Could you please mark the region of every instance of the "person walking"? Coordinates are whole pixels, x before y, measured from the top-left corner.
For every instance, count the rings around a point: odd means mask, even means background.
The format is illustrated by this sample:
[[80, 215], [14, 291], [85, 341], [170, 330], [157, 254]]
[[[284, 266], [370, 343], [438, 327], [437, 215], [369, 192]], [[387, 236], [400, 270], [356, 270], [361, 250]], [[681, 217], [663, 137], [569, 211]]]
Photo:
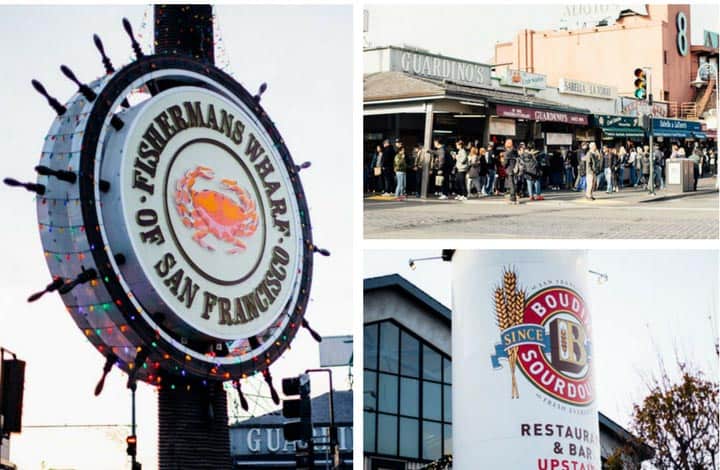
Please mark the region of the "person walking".
[[591, 200], [595, 200], [593, 193], [595, 186], [595, 181], [596, 175], [602, 171], [603, 165], [603, 158], [600, 154], [595, 143], [591, 141], [588, 151], [585, 156], [586, 189], [585, 198]]
[[495, 184], [496, 174], [497, 173], [498, 163], [493, 144], [489, 143], [481, 161], [484, 162], [485, 174], [484, 188], [483, 191], [484, 195], [492, 195]]
[[459, 139], [456, 143], [457, 152], [455, 158], [455, 189], [457, 194], [455, 199], [461, 201], [467, 200], [467, 186], [466, 177], [468, 166], [468, 155], [464, 147], [464, 142]]
[[691, 154], [689, 158], [693, 163], [693, 176], [694, 180], [693, 187], [693, 191], [697, 191], [697, 187], [700, 174], [701, 156], [699, 149], [696, 146], [694, 150]]
[[654, 145], [655, 149], [653, 155], [654, 174], [655, 186], [660, 190], [664, 189], [663, 169], [664, 163], [664, 156], [662, 151], [658, 145]]
[[577, 165], [577, 163], [573, 161], [576, 158], [576, 154], [570, 149], [565, 149], [562, 157], [564, 173], [564, 184], [566, 190], [570, 190], [574, 189], [575, 175], [574, 169]]
[[610, 194], [613, 190], [613, 168], [615, 164], [616, 158], [613, 154], [608, 146], [604, 146], [603, 155], [603, 166], [604, 176], [606, 184], [606, 193]]
[[479, 154], [477, 146], [473, 146], [470, 151], [470, 155], [468, 157], [467, 184], [467, 197], [472, 197], [472, 189], [475, 188], [476, 196], [478, 199], [482, 193], [480, 171], [482, 154], [485, 150], [481, 148]]
[[394, 170], [397, 182], [395, 192], [395, 196], [396, 200], [405, 200], [407, 163], [405, 154], [405, 150], [402, 142], [398, 141], [396, 145], [397, 149], [394, 159], [393, 171]]
[[629, 185], [633, 187], [637, 186], [636, 182], [637, 172], [636, 162], [637, 156], [637, 152], [634, 146], [629, 148], [627, 163], [626, 165], [629, 170]]
[[520, 170], [520, 166], [518, 163], [518, 153], [513, 144], [512, 139], [506, 139], [504, 146], [505, 150], [504, 159], [505, 159], [504, 168], [507, 175], [506, 183], [508, 184], [510, 193], [510, 204], [517, 205], [519, 204], [517, 193], [517, 181]]
[[383, 143], [382, 156], [381, 160], [384, 190], [383, 195], [388, 196], [392, 195], [392, 191], [394, 190], [394, 182], [395, 176], [393, 171], [395, 155], [395, 150], [388, 139], [385, 139]]
[[447, 196], [448, 192], [450, 172], [452, 168], [453, 164], [452, 158], [448, 154], [444, 146], [440, 140], [437, 137], [434, 141], [434, 147], [433, 155], [435, 159], [435, 165], [436, 175], [435, 182], [439, 195], [438, 199], [444, 200], [448, 198]]
[[371, 162], [372, 174], [372, 192], [375, 193], [375, 192], [382, 193], [383, 191], [382, 166], [382, 146], [377, 144], [376, 149]]
[[524, 178], [527, 185], [529, 200], [541, 200], [540, 191], [541, 178], [540, 171], [540, 166], [537, 158], [538, 152], [534, 150], [524, 152], [521, 156], [522, 164], [524, 171]]

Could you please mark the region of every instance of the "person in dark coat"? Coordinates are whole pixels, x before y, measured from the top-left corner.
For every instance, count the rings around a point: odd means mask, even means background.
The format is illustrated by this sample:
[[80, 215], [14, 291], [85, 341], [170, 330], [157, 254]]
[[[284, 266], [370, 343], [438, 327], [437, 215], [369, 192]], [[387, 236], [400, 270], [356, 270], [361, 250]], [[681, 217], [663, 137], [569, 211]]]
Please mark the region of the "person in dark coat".
[[513, 144], [512, 139], [506, 139], [505, 144], [505, 155], [504, 153], [505, 162], [504, 166], [507, 174], [507, 184], [509, 185], [510, 195], [510, 203], [515, 205], [519, 204], [517, 193], [517, 173], [519, 169], [518, 162], [518, 153]]
[[394, 166], [395, 150], [388, 139], [385, 139], [383, 143], [382, 156], [382, 171], [384, 183], [384, 195], [391, 195], [394, 190], [395, 183]]

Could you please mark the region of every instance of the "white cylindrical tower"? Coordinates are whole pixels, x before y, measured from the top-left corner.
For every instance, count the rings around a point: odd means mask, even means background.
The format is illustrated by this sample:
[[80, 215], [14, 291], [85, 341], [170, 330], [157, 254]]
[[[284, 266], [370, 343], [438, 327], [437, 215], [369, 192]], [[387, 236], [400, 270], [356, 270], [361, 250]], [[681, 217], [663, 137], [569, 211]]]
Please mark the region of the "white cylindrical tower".
[[597, 470], [601, 469], [598, 421], [593, 374], [592, 331], [586, 285], [588, 274], [585, 251], [457, 250], [452, 257], [452, 275], [453, 441], [453, 467], [460, 470], [487, 468], [522, 470]]

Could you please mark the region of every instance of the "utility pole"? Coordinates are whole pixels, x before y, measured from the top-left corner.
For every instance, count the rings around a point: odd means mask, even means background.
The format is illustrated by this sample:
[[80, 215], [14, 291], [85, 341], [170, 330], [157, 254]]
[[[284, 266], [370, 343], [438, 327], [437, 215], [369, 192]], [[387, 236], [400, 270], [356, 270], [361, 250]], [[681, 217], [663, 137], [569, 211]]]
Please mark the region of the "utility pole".
[[652, 81], [652, 67], [645, 67], [646, 74], [648, 78], [649, 91], [648, 95], [649, 113], [649, 127], [648, 131], [649, 137], [650, 167], [650, 177], [649, 188], [650, 194], [655, 195], [654, 175], [655, 159], [655, 155], [653, 143], [653, 104]]

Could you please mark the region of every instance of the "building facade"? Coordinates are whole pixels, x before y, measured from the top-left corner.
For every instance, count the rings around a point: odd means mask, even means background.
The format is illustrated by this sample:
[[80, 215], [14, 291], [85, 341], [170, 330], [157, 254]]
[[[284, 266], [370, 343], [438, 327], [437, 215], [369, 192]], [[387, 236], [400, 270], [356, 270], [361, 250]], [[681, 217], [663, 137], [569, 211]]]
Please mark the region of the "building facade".
[[[667, 103], [670, 113], [666, 117], [695, 119], [702, 116], [708, 106], [715, 108], [714, 102], [708, 97], [703, 109], [697, 109], [699, 99], [705, 95], [703, 87], [693, 86], [699, 65], [703, 62], [712, 62], [717, 67], [717, 45], [712, 46], [713, 33], [707, 32], [704, 46], [691, 46], [691, 14], [689, 5], [648, 4], [645, 10], [640, 13], [626, 10], [615, 23], [604, 26], [592, 26], [579, 29], [538, 31], [527, 29], [519, 31], [512, 42], [498, 43], [495, 47], [495, 64], [528, 72], [545, 74], [549, 86], [559, 86], [564, 78], [601, 83], [614, 87], [620, 96], [634, 96], [634, 70], [639, 67], [649, 67], [652, 71], [652, 83], [647, 92], [652, 92], [655, 100]], [[711, 95], [716, 83], [705, 83], [704, 87], [709, 87]]]
[[[295, 469], [295, 443], [284, 439], [283, 430], [284, 419], [280, 410], [249, 419], [230, 426], [230, 447], [235, 469], [267, 469], [286, 470]], [[353, 469], [352, 453], [353, 449], [353, 402], [352, 391], [335, 391], [333, 398], [336, 425], [338, 429], [338, 442], [342, 464], [341, 469]], [[330, 420], [329, 409], [329, 395], [325, 393], [312, 399], [313, 435], [318, 443], [328, 441]], [[315, 464], [319, 469], [333, 462], [328, 445], [318, 445], [315, 452]]]
[[[364, 433], [364, 470], [418, 470], [453, 453], [453, 433], [469, 432], [473, 430], [452, 430], [452, 404], [451, 310], [398, 274], [364, 279], [364, 382], [363, 405]], [[603, 463], [617, 449], [628, 444], [635, 445], [630, 433], [599, 412], [600, 444]], [[652, 457], [652, 449], [640, 445], [637, 450], [644, 460]], [[639, 462], [628, 462], [629, 468], [639, 467]]]

